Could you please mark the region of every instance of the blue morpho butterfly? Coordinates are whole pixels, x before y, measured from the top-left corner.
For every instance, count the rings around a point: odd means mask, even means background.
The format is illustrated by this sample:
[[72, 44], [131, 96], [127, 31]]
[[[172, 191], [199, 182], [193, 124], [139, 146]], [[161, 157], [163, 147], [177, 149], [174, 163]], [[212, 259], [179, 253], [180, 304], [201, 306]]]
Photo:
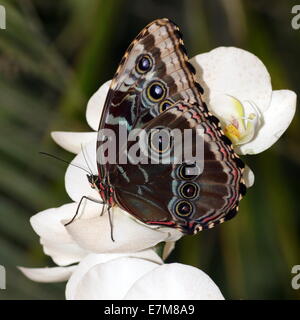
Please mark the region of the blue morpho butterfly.
[[[145, 27], [130, 45], [122, 59], [109, 89], [99, 127], [99, 133], [104, 129], [110, 129], [118, 135], [120, 124], [124, 125], [128, 133], [135, 128], [143, 128], [147, 130], [160, 127], [179, 130], [190, 129], [196, 134], [196, 128], [202, 128], [204, 132], [204, 164], [202, 172], [197, 172], [195, 163], [186, 162], [179, 164], [165, 164], [119, 163], [113, 164], [100, 162], [101, 154], [97, 153], [98, 176], [89, 175], [88, 179], [93, 187], [98, 189], [104, 203], [110, 208], [117, 205], [147, 225], [157, 225], [177, 228], [184, 233], [193, 234], [216, 225], [232, 218], [237, 214], [239, 202], [246, 191], [242, 177], [244, 168], [244, 164], [234, 152], [231, 141], [222, 133], [219, 120], [209, 112], [206, 105], [202, 100], [203, 88], [194, 80], [195, 69], [189, 62], [178, 26], [167, 19], [159, 19]], [[104, 142], [103, 137], [98, 135], [97, 150]]]

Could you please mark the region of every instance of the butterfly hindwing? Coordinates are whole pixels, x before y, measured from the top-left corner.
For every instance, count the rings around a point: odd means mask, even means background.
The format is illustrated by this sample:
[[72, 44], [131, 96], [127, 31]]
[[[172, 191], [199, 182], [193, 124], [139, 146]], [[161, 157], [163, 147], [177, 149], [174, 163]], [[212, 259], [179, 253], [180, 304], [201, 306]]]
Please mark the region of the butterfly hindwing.
[[[187, 176], [183, 173], [188, 163], [176, 164], [172, 163], [168, 164], [151, 164], [151, 159], [149, 158], [148, 164], [132, 164], [118, 165], [119, 174], [115, 174], [111, 181], [115, 188], [116, 196], [119, 205], [145, 223], [171, 226], [175, 225], [186, 233], [193, 233], [201, 229], [209, 228], [230, 218], [237, 209], [241, 194], [241, 188], [243, 168], [237, 165], [237, 157], [229, 144], [222, 140], [217, 130], [210, 125], [209, 129], [201, 119], [201, 112], [197, 106], [183, 102], [179, 102], [142, 127], [148, 132], [154, 128], [160, 127], [179, 130], [183, 133], [185, 129], [191, 129], [196, 135], [199, 128], [204, 141], [204, 161], [203, 171], [198, 175]], [[182, 149], [187, 141], [182, 140]]]

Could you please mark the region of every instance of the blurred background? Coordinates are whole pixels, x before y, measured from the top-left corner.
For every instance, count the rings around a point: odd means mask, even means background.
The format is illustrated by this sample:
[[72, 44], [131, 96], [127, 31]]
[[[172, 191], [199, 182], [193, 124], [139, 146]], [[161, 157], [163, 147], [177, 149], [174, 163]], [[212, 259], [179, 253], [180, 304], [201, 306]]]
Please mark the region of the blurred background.
[[[145, 25], [157, 18], [168, 17], [177, 23], [183, 32], [186, 46], [190, 57], [222, 45], [240, 47], [257, 55], [264, 63], [270, 72], [274, 89], [290, 88], [300, 95], [300, 31], [291, 28], [292, 8], [298, 1], [202, 0], [143, 1], [133, 0], [63, 0], [59, 1], [41, 0], [2, 0], [1, 4], [5, 6], [7, 15], [7, 30], [0, 30], [0, 214], [0, 263], [7, 268], [7, 290], [0, 290], [0, 299], [64, 299], [64, 284], [39, 284], [26, 279], [17, 269], [17, 265], [39, 267], [55, 265], [50, 258], [44, 255], [37, 236], [30, 226], [29, 218], [38, 211], [59, 206], [70, 201], [64, 189], [65, 164], [38, 155], [38, 151], [44, 150], [70, 160], [73, 156], [55, 145], [49, 137], [52, 130], [78, 131], [89, 131], [85, 118], [86, 102], [101, 84], [112, 77], [125, 50], [131, 41]], [[298, 207], [300, 168], [300, 125], [298, 112], [287, 132], [272, 148], [261, 154], [243, 158], [255, 173], [256, 182], [241, 203], [240, 212], [236, 218], [212, 230], [204, 231], [195, 236], [188, 236], [179, 241], [168, 262], [176, 261], [201, 268], [215, 281], [227, 299], [296, 299], [300, 297], [300, 290], [293, 290], [291, 286], [291, 267], [300, 263], [300, 213]]]

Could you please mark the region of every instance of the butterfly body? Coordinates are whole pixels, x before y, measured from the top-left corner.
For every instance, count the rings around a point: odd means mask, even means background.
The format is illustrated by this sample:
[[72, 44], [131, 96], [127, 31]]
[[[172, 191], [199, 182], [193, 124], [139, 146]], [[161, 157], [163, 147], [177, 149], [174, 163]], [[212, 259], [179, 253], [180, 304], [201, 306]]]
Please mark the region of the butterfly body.
[[[231, 218], [236, 214], [241, 196], [246, 192], [242, 179], [244, 165], [234, 152], [230, 140], [223, 134], [218, 119], [209, 113], [207, 107], [201, 98], [202, 88], [194, 79], [195, 70], [188, 60], [179, 29], [175, 24], [167, 19], [159, 19], [146, 26], [128, 48], [111, 83], [100, 122], [97, 146], [97, 158], [99, 177], [97, 187], [104, 202], [111, 206], [117, 205], [141, 221], [149, 225], [158, 225], [179, 228], [183, 233], [192, 234], [206, 228], [210, 228]], [[186, 159], [183, 163], [172, 162], [168, 163], [136, 163], [130, 160], [126, 162], [120, 160], [134, 144], [131, 140], [125, 145], [121, 140], [122, 136], [128, 135], [138, 128], [150, 133], [158, 128], [163, 128], [170, 131], [175, 130], [182, 134], [187, 129], [191, 131], [194, 138], [199, 138], [199, 129], [202, 133], [204, 159], [204, 167], [192, 175], [187, 173], [194, 169], [198, 166]], [[116, 142], [116, 163], [106, 162], [102, 160], [108, 154], [99, 152], [108, 139], [103, 132], [110, 131], [120, 138]], [[174, 149], [175, 145], [170, 145], [168, 150], [155, 149], [150, 136], [151, 151], [156, 150], [160, 157]], [[193, 142], [190, 147], [192, 152], [196, 146]]]

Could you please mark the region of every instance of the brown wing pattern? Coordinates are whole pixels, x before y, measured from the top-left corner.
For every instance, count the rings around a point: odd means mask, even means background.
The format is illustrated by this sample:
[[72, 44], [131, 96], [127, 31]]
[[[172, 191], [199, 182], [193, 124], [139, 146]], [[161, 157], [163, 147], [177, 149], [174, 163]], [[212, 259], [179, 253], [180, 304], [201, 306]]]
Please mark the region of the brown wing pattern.
[[[184, 128], [185, 127], [194, 128], [199, 125], [204, 131], [205, 160], [203, 173], [194, 182], [200, 190], [199, 195], [191, 201], [193, 210], [189, 215], [184, 216], [176, 213], [178, 201], [186, 201], [178, 196], [179, 189], [189, 183], [183, 179], [179, 179], [177, 174], [178, 166], [172, 165], [143, 165], [139, 164], [115, 165], [102, 165], [98, 159], [98, 164], [100, 180], [114, 190], [115, 201], [123, 208], [142, 221], [149, 224], [166, 225], [180, 228], [183, 232], [190, 233], [196, 232], [204, 228], [209, 228], [233, 217], [237, 211], [240, 198], [246, 189], [242, 180], [242, 176], [244, 164], [234, 152], [231, 142], [222, 132], [219, 120], [208, 112], [207, 108], [201, 98], [202, 88], [195, 80], [195, 69], [189, 62], [178, 26], [167, 19], [159, 19], [145, 27], [129, 46], [123, 57], [112, 81], [101, 118], [99, 129], [112, 129], [118, 135], [120, 126], [124, 126], [129, 133], [133, 128], [149, 128], [154, 125], [163, 124], [164, 126]], [[98, 139], [97, 148], [103, 143]], [[158, 95], [156, 88], [159, 89], [159, 99], [155, 99]]]
[[[191, 129], [196, 133], [196, 129], [202, 129], [204, 134], [204, 166], [201, 174], [187, 178], [179, 173], [186, 164], [151, 164], [149, 159], [149, 164], [127, 164], [118, 166], [119, 174], [114, 174], [112, 182], [116, 192], [117, 201], [120, 206], [145, 223], [150, 224], [174, 226], [186, 233], [194, 233], [206, 228], [210, 228], [231, 218], [235, 215], [238, 209], [238, 204], [245, 191], [245, 187], [242, 179], [243, 169], [243, 164], [233, 151], [230, 142], [215, 128], [210, 124], [201, 121], [200, 112], [197, 107], [184, 102], [179, 102], [145, 125], [144, 129], [149, 132], [152, 128], [161, 127], [180, 130]], [[188, 185], [199, 192], [191, 199], [185, 196], [182, 192]], [[175, 210], [179, 203], [190, 205], [192, 209], [188, 214]]]

